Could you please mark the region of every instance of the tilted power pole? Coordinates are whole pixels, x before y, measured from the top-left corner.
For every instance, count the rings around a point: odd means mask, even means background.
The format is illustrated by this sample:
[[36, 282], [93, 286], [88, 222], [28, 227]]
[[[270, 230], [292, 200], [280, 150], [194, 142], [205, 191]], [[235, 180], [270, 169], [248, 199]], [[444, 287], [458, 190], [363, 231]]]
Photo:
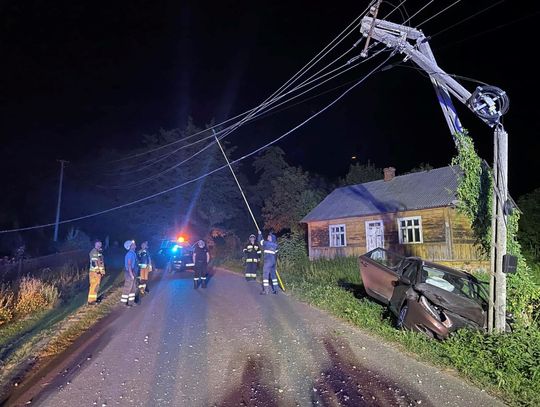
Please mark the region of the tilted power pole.
[[[495, 215], [492, 242], [494, 246], [490, 287], [489, 322], [494, 321], [496, 332], [504, 332], [506, 324], [506, 276], [503, 270], [503, 259], [506, 254], [506, 240], [507, 236], [506, 217], [509, 211], [507, 179], [508, 169], [508, 136], [500, 120], [508, 109], [508, 97], [501, 89], [491, 86], [478, 87], [471, 93], [452, 77], [439, 67], [429, 45], [428, 39], [420, 30], [367, 16], [362, 19], [360, 31], [366, 37], [381, 43], [404, 55], [404, 60], [411, 60], [423, 70], [424, 70], [431, 80], [448, 126], [456, 143], [455, 134], [464, 131], [450, 96], [453, 96], [468, 108], [489, 126], [494, 128], [495, 148], [494, 167], [494, 206], [493, 211]], [[490, 322], [488, 327], [490, 332], [492, 327]]]
[[57, 203], [56, 216], [55, 224], [53, 241], [57, 243], [58, 237], [58, 233], [60, 214], [61, 200], [62, 194], [63, 180], [64, 168], [65, 164], [69, 163], [68, 161], [64, 160], [56, 160], [61, 163], [60, 169], [60, 173], [59, 186]]

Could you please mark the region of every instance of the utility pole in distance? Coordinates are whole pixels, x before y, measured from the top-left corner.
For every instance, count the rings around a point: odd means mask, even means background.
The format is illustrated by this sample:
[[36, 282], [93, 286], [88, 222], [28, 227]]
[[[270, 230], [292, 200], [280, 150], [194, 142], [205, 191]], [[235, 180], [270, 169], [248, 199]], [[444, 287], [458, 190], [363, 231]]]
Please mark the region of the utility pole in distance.
[[58, 234], [59, 222], [60, 214], [61, 200], [62, 194], [63, 180], [64, 168], [65, 164], [69, 163], [68, 161], [64, 160], [56, 160], [61, 163], [60, 170], [60, 174], [59, 185], [56, 215], [53, 242], [57, 242], [58, 238]]

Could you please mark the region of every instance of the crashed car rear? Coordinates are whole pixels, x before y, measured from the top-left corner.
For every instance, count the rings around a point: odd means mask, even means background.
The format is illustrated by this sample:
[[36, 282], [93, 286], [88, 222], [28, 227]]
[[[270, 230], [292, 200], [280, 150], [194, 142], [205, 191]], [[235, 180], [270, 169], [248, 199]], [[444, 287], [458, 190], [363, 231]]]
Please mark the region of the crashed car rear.
[[384, 303], [397, 318], [397, 326], [419, 332], [431, 338], [445, 339], [454, 331], [464, 327], [485, 330], [487, 326], [487, 311], [488, 307], [487, 292], [483, 284], [471, 274], [434, 263], [428, 262], [416, 257], [404, 257], [379, 247], [359, 257], [360, 272], [364, 287], [368, 295]]

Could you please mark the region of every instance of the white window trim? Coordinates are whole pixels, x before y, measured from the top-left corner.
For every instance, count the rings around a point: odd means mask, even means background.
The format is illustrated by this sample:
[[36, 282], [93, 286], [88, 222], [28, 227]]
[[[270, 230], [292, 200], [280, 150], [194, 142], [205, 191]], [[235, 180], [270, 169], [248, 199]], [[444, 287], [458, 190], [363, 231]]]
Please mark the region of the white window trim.
[[[347, 236], [346, 225], [344, 224], [330, 224], [328, 229], [329, 233], [329, 247], [346, 247], [347, 245]], [[344, 245], [340, 245], [338, 246], [333, 245], [332, 232], [332, 228], [340, 228], [338, 227], [343, 227], [344, 243]]]
[[365, 221], [365, 230], [366, 246], [366, 250], [370, 251], [369, 250], [368, 243], [368, 233], [369, 225], [375, 223], [376, 223], [380, 224], [382, 228], [382, 232], [383, 248], [384, 248], [385, 241], [384, 224], [383, 220], [378, 219], [378, 220]]
[[[422, 217], [420, 216], [410, 216], [412, 217], [407, 217], [397, 218], [397, 223], [398, 233], [399, 243], [402, 244], [423, 244], [423, 232]], [[417, 219], [420, 220], [419, 221], [420, 238], [420, 242], [404, 242], [402, 238], [401, 227], [401, 221], [413, 220]]]

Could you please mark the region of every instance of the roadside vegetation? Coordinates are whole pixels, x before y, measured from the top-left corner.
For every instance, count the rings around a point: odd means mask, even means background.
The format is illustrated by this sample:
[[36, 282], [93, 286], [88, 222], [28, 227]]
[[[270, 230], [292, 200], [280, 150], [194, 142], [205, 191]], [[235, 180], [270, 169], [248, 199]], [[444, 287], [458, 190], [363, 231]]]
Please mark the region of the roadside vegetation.
[[[46, 358], [57, 354], [66, 349], [73, 341], [112, 309], [117, 303], [117, 297], [111, 296], [98, 306], [90, 308], [85, 307], [88, 289], [88, 271], [71, 264], [66, 264], [60, 267], [36, 271], [33, 275], [27, 275], [9, 284], [3, 283], [0, 287], [0, 397], [9, 392], [9, 385], [14, 378], [23, 376], [30, 367]], [[102, 292], [111, 291], [118, 283], [120, 273], [111, 269], [102, 281]]]

